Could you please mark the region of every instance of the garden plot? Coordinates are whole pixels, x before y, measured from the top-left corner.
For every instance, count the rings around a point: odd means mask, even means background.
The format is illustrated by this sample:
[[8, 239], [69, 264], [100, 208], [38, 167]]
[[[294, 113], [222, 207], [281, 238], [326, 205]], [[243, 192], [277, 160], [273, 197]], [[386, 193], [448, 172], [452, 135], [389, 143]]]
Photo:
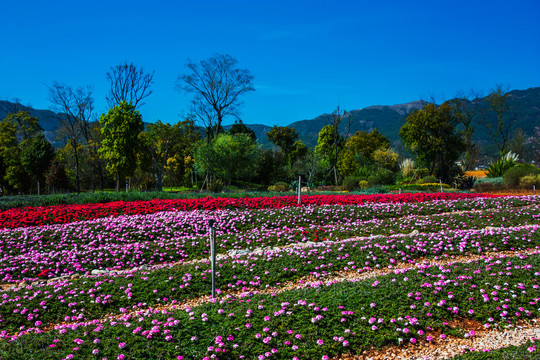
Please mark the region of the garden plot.
[[[0, 235], [2, 243], [2, 281], [14, 287], [0, 293], [1, 358], [20, 358], [23, 350], [28, 358], [178, 358], [315, 359], [354, 355], [391, 346], [402, 348], [442, 342], [454, 338], [474, 338], [479, 331], [460, 328], [456, 324], [471, 323], [488, 330], [532, 323], [538, 316], [539, 222], [539, 200], [538, 196], [397, 203], [369, 202], [363, 205], [334, 205], [252, 209], [230, 209], [156, 212], [151, 214], [110, 217], [79, 222], [4, 230]], [[218, 220], [218, 250], [222, 255], [217, 264], [218, 299], [209, 299], [211, 274], [206, 233], [208, 218]]]

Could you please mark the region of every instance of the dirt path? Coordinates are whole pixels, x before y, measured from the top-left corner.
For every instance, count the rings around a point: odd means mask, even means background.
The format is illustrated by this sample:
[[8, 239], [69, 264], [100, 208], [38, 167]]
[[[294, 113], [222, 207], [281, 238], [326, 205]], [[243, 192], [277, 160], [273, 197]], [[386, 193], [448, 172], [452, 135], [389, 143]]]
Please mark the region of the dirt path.
[[[415, 345], [409, 344], [402, 346], [394, 346], [381, 349], [367, 351], [359, 355], [345, 355], [331, 359], [334, 360], [374, 360], [395, 359], [406, 360], [448, 359], [468, 351], [478, 351], [493, 350], [514, 345], [517, 346], [525, 343], [530, 340], [540, 339], [540, 319], [532, 319], [529, 324], [523, 324], [504, 330], [474, 330], [477, 333], [472, 337], [468, 338], [464, 338], [448, 337], [444, 340], [439, 339], [435, 340], [430, 343], [424, 341]], [[463, 326], [464, 330], [473, 330], [474, 327]]]

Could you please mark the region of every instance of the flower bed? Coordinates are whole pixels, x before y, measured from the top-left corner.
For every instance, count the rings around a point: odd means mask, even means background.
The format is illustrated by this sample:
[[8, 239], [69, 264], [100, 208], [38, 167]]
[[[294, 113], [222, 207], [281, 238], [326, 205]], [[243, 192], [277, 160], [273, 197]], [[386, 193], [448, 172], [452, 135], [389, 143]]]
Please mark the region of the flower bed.
[[[224, 208], [216, 210], [172, 211], [111, 217], [84, 221], [0, 231], [0, 272], [5, 282], [27, 281], [0, 293], [0, 359], [34, 358], [45, 359], [91, 358], [128, 359], [295, 359], [321, 359], [391, 345], [443, 342], [447, 336], [468, 337], [477, 336], [469, 324], [485, 329], [498, 328], [539, 317], [540, 288], [540, 197], [529, 196], [410, 202], [368, 202], [362, 205], [334, 205], [252, 209]], [[227, 256], [217, 260], [218, 301], [183, 310], [178, 305], [210, 295], [210, 268], [207, 236], [209, 219], [217, 220], [219, 253]], [[461, 255], [489, 254], [487, 258], [466, 262]], [[512, 259], [496, 253], [520, 250], [523, 254]], [[369, 281], [347, 281], [366, 273], [372, 274]], [[460, 256], [462, 263], [447, 264], [455, 256]], [[396, 267], [403, 264], [416, 265], [412, 270]], [[376, 276], [373, 270], [383, 270], [390, 274]], [[432, 266], [418, 264], [430, 258]]]
[[[176, 199], [160, 199], [148, 201], [125, 202], [121, 201], [99, 204], [73, 205], [64, 205], [41, 207], [29, 207], [13, 209], [0, 212], [0, 228], [12, 228], [51, 224], [61, 224], [81, 220], [87, 220], [105, 217], [123, 215], [148, 214], [163, 211], [185, 211], [202, 209], [207, 210], [214, 210], [227, 208], [250, 209], [279, 208], [294, 206], [298, 206], [296, 196], [285, 196], [281, 197], [239, 198], [220, 198]], [[446, 193], [423, 193], [421, 194], [363, 195], [323, 195], [303, 196], [301, 206], [312, 205], [360, 205], [366, 203], [377, 203], [381, 202], [396, 203], [422, 202], [436, 200], [449, 200], [468, 199], [480, 197], [494, 197], [494, 195]]]

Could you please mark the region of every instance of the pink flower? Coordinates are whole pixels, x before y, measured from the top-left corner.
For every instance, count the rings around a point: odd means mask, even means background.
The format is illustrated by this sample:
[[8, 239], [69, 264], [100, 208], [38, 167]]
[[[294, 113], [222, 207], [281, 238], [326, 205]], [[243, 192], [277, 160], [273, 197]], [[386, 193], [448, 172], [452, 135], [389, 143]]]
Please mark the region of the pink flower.
[[318, 345], [320, 346], [324, 345], [324, 341], [322, 339], [318, 339], [317, 342]]
[[124, 360], [125, 356], [123, 354], [119, 354], [121, 355], [118, 355], [117, 359], [120, 360]]
[[410, 341], [411, 343], [416, 344], [417, 340], [415, 338], [411, 338]]

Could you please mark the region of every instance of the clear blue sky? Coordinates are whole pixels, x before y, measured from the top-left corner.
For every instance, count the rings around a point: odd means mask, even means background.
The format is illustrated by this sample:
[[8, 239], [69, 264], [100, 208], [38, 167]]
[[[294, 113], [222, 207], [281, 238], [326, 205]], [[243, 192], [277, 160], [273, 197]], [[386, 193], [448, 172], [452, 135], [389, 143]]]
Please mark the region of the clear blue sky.
[[254, 77], [255, 92], [245, 96], [241, 117], [246, 124], [282, 125], [332, 112], [338, 104], [347, 111], [373, 105], [389, 105], [434, 97], [440, 100], [453, 97], [459, 91], [476, 90], [486, 92], [499, 83], [514, 90], [540, 86], [540, 0], [496, 1], [396, 1], [284, 1], [278, 0], [214, 1], [194, 0], [162, 1], [116, 0], [20, 1], [0, 0], [0, 30], [2, 46], [0, 53], [0, 99], [20, 98], [24, 104], [43, 109], [49, 108], [46, 86], [57, 80], [74, 87], [90, 85], [94, 87], [97, 114], [105, 113], [106, 73], [110, 67], [128, 61], [155, 73], [153, 93], [140, 110], [145, 121], [153, 122], [158, 119], [173, 123], [181, 120], [188, 110], [190, 95], [178, 92], [173, 88], [178, 75], [186, 72], [185, 62], [188, 58], [197, 61], [218, 53], [228, 53], [239, 60], [239, 67], [249, 69]]

